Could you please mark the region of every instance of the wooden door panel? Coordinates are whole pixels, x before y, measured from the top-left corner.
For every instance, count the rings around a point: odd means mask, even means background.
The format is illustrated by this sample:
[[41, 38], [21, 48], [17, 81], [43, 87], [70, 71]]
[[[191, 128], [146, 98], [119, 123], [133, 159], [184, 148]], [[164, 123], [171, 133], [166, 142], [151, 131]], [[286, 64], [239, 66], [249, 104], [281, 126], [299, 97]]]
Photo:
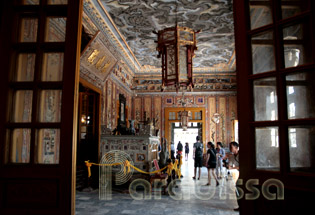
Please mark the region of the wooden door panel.
[[[245, 195], [240, 201], [240, 214], [295, 214], [311, 208], [311, 204], [306, 203], [315, 192], [314, 179], [313, 145], [314, 131], [313, 126], [315, 122], [313, 111], [307, 107], [313, 106], [314, 96], [314, 91], [312, 87], [315, 83], [313, 76], [315, 67], [314, 15], [315, 7], [314, 1], [305, 0], [289, 1], [254, 1], [249, 0], [245, 1], [234, 1], [234, 11], [235, 33], [237, 80], [238, 88], [238, 108], [240, 152], [240, 178], [244, 181], [241, 187], [246, 194], [250, 193], [245, 184], [252, 179], [258, 179], [260, 184], [256, 187], [260, 190], [260, 197], [255, 200], [248, 200]], [[263, 183], [272, 178], [284, 184], [284, 200], [269, 200], [262, 195]]]
[[[52, 6], [53, 1], [47, 0], [18, 0], [14, 1], [6, 0], [1, 2], [1, 28], [0, 53], [3, 77], [0, 82], [2, 93], [0, 97], [2, 104], [0, 108], [0, 146], [1, 150], [0, 171], [0, 214], [75, 214], [75, 160], [77, 121], [80, 46], [81, 38], [81, 28], [82, 0], [64, 0]], [[60, 62], [55, 65], [51, 62]], [[57, 27], [61, 31], [55, 31]]]
[[32, 208], [40, 207], [45, 208], [57, 208], [58, 204], [58, 200], [59, 192], [60, 188], [57, 182], [59, 180], [31, 180], [27, 178], [22, 178], [20, 179], [12, 179], [4, 184], [5, 188], [3, 194], [6, 198], [6, 206], [9, 208], [13, 208], [17, 206], [21, 207]]

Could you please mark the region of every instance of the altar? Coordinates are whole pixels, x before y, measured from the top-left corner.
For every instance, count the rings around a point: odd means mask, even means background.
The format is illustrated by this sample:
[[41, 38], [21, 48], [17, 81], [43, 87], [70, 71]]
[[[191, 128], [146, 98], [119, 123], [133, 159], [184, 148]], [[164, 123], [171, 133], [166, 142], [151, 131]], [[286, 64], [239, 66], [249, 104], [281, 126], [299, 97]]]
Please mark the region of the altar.
[[134, 161], [134, 165], [138, 168], [144, 171], [149, 171], [152, 166], [152, 162], [154, 159], [158, 159], [158, 147], [160, 140], [159, 136], [142, 135], [144, 136], [126, 135], [101, 135], [100, 154], [100, 159], [105, 154], [110, 151], [115, 150], [120, 150], [130, 155], [131, 159]]

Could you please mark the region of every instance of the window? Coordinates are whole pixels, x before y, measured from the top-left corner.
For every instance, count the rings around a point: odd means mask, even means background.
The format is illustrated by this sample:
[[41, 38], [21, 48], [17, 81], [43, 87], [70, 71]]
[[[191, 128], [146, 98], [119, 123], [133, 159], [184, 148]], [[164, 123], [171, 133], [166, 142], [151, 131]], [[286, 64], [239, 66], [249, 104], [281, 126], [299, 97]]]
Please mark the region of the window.
[[294, 128], [290, 128], [289, 131], [289, 136], [290, 146], [291, 148], [295, 148], [297, 147], [296, 138], [296, 129]]
[[175, 112], [169, 112], [169, 120], [175, 120], [176, 118], [176, 116]]
[[289, 85], [288, 90], [289, 95], [294, 94], [295, 90], [294, 92], [294, 87], [290, 86]]
[[290, 117], [295, 117], [295, 103], [291, 103], [289, 106], [289, 117], [292, 118]]
[[278, 133], [277, 129], [272, 129], [270, 130], [271, 134], [270, 136], [271, 138], [271, 146], [274, 147], [279, 147], [278, 138], [278, 134], [276, 133]]
[[271, 104], [275, 103], [275, 94], [273, 90], [270, 94], [270, 102]]

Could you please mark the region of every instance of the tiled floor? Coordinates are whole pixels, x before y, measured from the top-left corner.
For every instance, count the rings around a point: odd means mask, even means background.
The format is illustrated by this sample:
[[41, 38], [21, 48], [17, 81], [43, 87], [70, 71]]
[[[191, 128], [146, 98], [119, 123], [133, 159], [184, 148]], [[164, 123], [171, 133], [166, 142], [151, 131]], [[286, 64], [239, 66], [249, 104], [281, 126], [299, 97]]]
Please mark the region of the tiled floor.
[[232, 209], [237, 207], [237, 203], [235, 199], [235, 193], [231, 188], [233, 185], [231, 180], [222, 179], [220, 182], [220, 186], [216, 187], [214, 179], [211, 186], [204, 186], [207, 182], [207, 172], [206, 168], [202, 168], [202, 174], [201, 179], [195, 181], [192, 179], [193, 173], [193, 160], [183, 162], [182, 170], [184, 177], [178, 184], [177, 182], [178, 188], [175, 188], [176, 195], [172, 197], [168, 195], [163, 195], [158, 200], [153, 192], [151, 199], [145, 200], [135, 200], [128, 194], [113, 191], [112, 200], [99, 200], [99, 196], [98, 189], [90, 192], [77, 192], [76, 197], [76, 215], [108, 215], [112, 214], [122, 215], [126, 214], [149, 215], [188, 215], [192, 214], [197, 215], [237, 215], [240, 214]]

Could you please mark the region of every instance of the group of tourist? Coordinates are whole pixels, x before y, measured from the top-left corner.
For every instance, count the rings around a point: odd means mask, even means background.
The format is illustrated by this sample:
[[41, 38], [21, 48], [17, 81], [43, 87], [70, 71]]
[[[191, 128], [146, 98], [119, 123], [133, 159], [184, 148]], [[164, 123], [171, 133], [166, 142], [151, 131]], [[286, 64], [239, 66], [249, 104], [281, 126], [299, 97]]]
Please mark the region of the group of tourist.
[[[226, 154], [226, 153], [221, 142], [217, 142], [217, 147], [211, 142], [206, 143], [208, 149], [206, 154], [203, 154], [204, 148], [203, 150], [203, 145], [200, 141], [200, 136], [196, 136], [196, 141], [193, 146], [194, 171], [194, 175], [193, 179], [195, 180], [197, 175], [197, 171], [199, 168], [198, 175], [198, 180], [200, 180], [201, 170], [201, 166], [206, 166], [208, 170], [208, 181], [207, 186], [211, 185], [211, 175], [215, 179], [217, 187], [219, 185], [219, 181], [224, 175], [223, 166], [224, 162], [227, 169], [238, 169], [239, 164], [238, 163], [238, 143], [232, 141], [229, 146], [231, 154]], [[189, 148], [188, 142], [185, 146], [185, 155], [186, 161], [188, 160]]]
[[[200, 136], [196, 136], [196, 141], [193, 146], [194, 171], [194, 176], [193, 178], [195, 181], [198, 169], [199, 167], [198, 178], [196, 179], [200, 180], [201, 170], [201, 166], [206, 166], [208, 170], [208, 181], [207, 186], [211, 185], [211, 178], [213, 177], [216, 182], [216, 186], [219, 186], [219, 181], [224, 175], [223, 167], [224, 163], [226, 168], [230, 170], [234, 169], [238, 169], [239, 164], [238, 163], [238, 143], [232, 141], [229, 146], [231, 153], [227, 154], [224, 149], [222, 142], [217, 142], [217, 147], [211, 142], [206, 143], [208, 149], [206, 154], [203, 153], [204, 149], [203, 150], [203, 145], [200, 140]], [[188, 142], [186, 142], [184, 147], [180, 140], [177, 145], [176, 152], [177, 150], [177, 156], [175, 156], [175, 147], [174, 143], [171, 143], [171, 159], [181, 158], [184, 148], [185, 152], [185, 160], [188, 161], [188, 156], [190, 151]]]
[[[181, 156], [183, 151], [183, 145], [180, 140], [177, 145], [177, 155]], [[188, 158], [189, 150], [189, 145], [187, 141], [185, 144], [185, 159], [187, 162]], [[175, 147], [173, 141], [171, 144], [171, 159], [174, 159], [175, 157]]]
[[[239, 144], [236, 142], [230, 142], [229, 147], [230, 153], [226, 153], [223, 146], [222, 142], [217, 142], [217, 147], [211, 142], [207, 142], [207, 150], [206, 154], [202, 153], [204, 152], [203, 142], [202, 144], [200, 140], [200, 136], [196, 136], [196, 141], [193, 145], [194, 172], [193, 180], [196, 180], [197, 172], [199, 168], [198, 175], [198, 180], [200, 180], [201, 172], [201, 167], [206, 166], [208, 170], [208, 181], [206, 186], [210, 186], [212, 177], [216, 180], [216, 187], [220, 184], [219, 180], [224, 177], [223, 164], [225, 164], [226, 169], [229, 171], [233, 171], [233, 177], [235, 184], [237, 180], [239, 175]], [[188, 161], [188, 156], [190, 151], [188, 142], [186, 142], [184, 147], [182, 143], [179, 141], [176, 148], [177, 154], [175, 158], [175, 146], [173, 142], [171, 144], [171, 160], [181, 159], [184, 148], [185, 152], [185, 160]]]
[[[229, 145], [230, 153], [226, 154], [221, 142], [217, 142], [217, 149], [212, 142], [208, 142], [207, 145], [206, 161], [204, 164], [208, 170], [208, 183], [205, 185], [207, 186], [211, 185], [211, 173], [216, 182], [216, 186], [219, 186], [219, 180], [222, 176], [223, 165], [223, 161], [229, 160], [228, 165], [226, 163], [226, 168], [230, 171], [234, 171], [233, 177], [235, 184], [238, 179], [239, 175], [239, 144], [233, 141]], [[197, 168], [199, 168], [198, 181], [200, 178], [201, 172], [201, 168], [203, 165], [203, 145], [200, 141], [200, 137], [198, 135], [196, 138], [196, 142], [193, 147], [194, 168], [194, 176], [193, 178], [195, 181], [196, 177]], [[236, 208], [234, 210], [238, 212], [239, 208]], [[237, 191], [235, 195], [238, 195]], [[216, 173], [214, 172], [216, 168]]]
[[[196, 136], [196, 141], [193, 146], [194, 171], [194, 175], [193, 179], [196, 179], [197, 168], [199, 168], [198, 177], [199, 181], [201, 172], [200, 168], [205, 165], [208, 169], [208, 181], [207, 185], [211, 185], [211, 174], [216, 181], [218, 186], [219, 184], [218, 179], [221, 179], [223, 176], [223, 166], [225, 162], [225, 168], [234, 169], [238, 169], [238, 142], [231, 142], [229, 146], [231, 154], [226, 154], [226, 153], [221, 142], [217, 142], [217, 147], [211, 142], [206, 143], [208, 149], [206, 155], [204, 155], [203, 150], [203, 145], [200, 141], [200, 136]], [[176, 150], [173, 141], [171, 144], [171, 159], [175, 159], [182, 156], [183, 150], [184, 148], [185, 156], [185, 160], [188, 161], [188, 157], [190, 150], [188, 142], [185, 142], [185, 148], [179, 140]], [[175, 156], [175, 150], [177, 153], [177, 155]], [[230, 165], [227, 164], [228, 160]]]

